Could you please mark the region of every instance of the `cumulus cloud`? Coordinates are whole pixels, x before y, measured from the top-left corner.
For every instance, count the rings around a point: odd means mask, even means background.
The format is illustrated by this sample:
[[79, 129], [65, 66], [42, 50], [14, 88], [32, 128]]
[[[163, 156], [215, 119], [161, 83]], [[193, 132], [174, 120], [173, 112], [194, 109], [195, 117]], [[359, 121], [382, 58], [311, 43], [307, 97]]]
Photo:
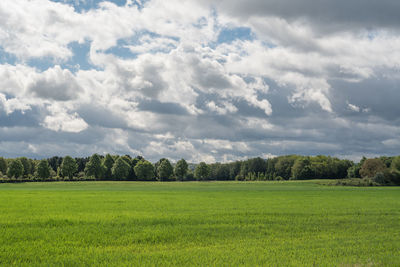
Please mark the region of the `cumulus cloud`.
[[70, 71], [65, 69], [63, 71], [57, 64], [53, 69], [49, 69], [42, 73], [35, 79], [29, 84], [27, 89], [35, 95], [41, 98], [46, 99], [50, 99], [58, 101], [63, 101], [72, 100], [77, 98], [79, 93], [82, 89], [76, 80], [74, 76]]
[[[184, 157], [191, 161], [226, 161], [255, 156], [271, 157], [282, 154], [330, 154], [356, 158], [360, 155], [395, 154], [400, 131], [399, 106], [400, 35], [397, 15], [398, 3], [390, 0], [376, 2], [354, 1], [310, 1], [241, 0], [223, 1], [171, 0], [127, 1], [118, 5], [110, 1], [95, 1], [5, 0], [0, 2], [0, 119], [1, 153], [12, 156], [11, 148], [29, 147], [20, 153], [38, 157], [58, 154], [87, 155], [94, 152], [141, 154], [154, 161], [161, 157], [176, 159]], [[85, 69], [78, 67], [82, 62], [86, 65]], [[246, 35], [239, 29], [248, 29]], [[229, 33], [229, 38], [219, 38]]]

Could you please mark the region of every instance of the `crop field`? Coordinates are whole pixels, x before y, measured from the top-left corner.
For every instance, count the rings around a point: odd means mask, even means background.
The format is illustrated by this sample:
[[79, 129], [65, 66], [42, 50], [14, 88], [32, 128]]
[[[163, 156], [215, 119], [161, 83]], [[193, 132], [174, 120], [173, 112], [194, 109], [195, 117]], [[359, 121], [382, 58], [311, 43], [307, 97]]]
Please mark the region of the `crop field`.
[[80, 266], [85, 265], [108, 266], [185, 266], [189, 265], [214, 266], [272, 266], [400, 266], [400, 187], [378, 187], [362, 188], [319, 185], [316, 181], [301, 182], [190, 182], [186, 183], [98, 182], [0, 184], [0, 265], [37, 266]]

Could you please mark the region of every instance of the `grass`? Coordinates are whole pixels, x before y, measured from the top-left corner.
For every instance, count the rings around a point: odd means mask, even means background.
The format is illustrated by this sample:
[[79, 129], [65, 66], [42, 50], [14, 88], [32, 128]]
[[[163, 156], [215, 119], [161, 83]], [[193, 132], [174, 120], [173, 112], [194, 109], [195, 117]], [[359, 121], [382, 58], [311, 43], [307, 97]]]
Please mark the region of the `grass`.
[[284, 266], [400, 266], [400, 187], [373, 187], [365, 188], [324, 186], [312, 181], [288, 182], [258, 182], [152, 183], [130, 182], [99, 182], [0, 184], [0, 265], [37, 266], [128, 266], [146, 265], [151, 266], [180, 266], [184, 265], [217, 266], [257, 265]]

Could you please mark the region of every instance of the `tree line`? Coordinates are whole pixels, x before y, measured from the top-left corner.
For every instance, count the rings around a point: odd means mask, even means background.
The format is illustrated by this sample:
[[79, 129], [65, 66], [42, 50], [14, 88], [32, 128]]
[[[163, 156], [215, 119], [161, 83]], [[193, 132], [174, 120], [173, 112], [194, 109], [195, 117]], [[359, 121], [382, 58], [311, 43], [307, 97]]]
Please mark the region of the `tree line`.
[[70, 180], [116, 180], [139, 181], [160, 181], [227, 180], [250, 181], [283, 180], [330, 179], [356, 178], [369, 180], [377, 184], [400, 184], [400, 156], [394, 157], [384, 157], [368, 159], [364, 157], [358, 164], [348, 160], [323, 155], [312, 156], [287, 155], [268, 159], [256, 158], [228, 163], [219, 163], [207, 164], [203, 162], [196, 164], [188, 164], [184, 158], [174, 163], [164, 157], [154, 164], [140, 156], [134, 157], [127, 155], [122, 156], [116, 155], [101, 155], [95, 154], [90, 157], [81, 158], [63, 157], [55, 157], [39, 160], [29, 159], [25, 157], [10, 159], [0, 158], [0, 180], [5, 181], [47, 181]]

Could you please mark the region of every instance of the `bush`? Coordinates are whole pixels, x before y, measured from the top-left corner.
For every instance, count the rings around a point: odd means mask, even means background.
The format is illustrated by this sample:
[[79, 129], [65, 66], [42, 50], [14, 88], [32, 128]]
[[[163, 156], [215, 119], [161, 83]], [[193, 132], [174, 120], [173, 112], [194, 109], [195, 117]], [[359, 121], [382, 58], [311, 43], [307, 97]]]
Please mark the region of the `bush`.
[[188, 173], [186, 174], [184, 179], [187, 181], [193, 181], [195, 180], [194, 175], [192, 171], [188, 171], [190, 172], [186, 172]]
[[352, 178], [348, 179], [342, 179], [333, 184], [329, 184], [329, 185], [346, 186], [357, 186], [362, 187], [372, 186], [376, 186], [380, 185], [372, 180], [373, 179], [367, 178], [360, 179], [358, 178]]
[[385, 184], [387, 181], [385, 176], [383, 172], [377, 172], [373, 178], [371, 179], [375, 182], [379, 184]]

